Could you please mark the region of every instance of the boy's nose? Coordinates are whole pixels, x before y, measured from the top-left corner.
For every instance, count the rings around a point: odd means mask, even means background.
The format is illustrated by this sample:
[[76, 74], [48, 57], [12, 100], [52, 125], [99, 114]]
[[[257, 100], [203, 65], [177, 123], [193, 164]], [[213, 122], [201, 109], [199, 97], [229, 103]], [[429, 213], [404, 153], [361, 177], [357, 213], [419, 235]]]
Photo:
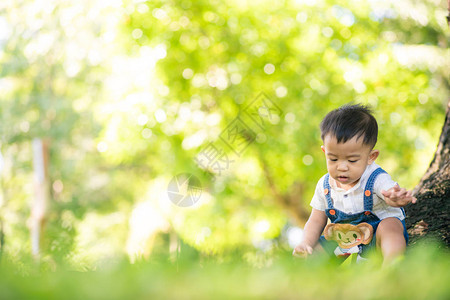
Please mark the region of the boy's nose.
[[340, 171], [347, 171], [348, 169], [348, 167], [346, 163], [340, 163], [339, 165], [338, 163], [338, 167], [337, 170]]

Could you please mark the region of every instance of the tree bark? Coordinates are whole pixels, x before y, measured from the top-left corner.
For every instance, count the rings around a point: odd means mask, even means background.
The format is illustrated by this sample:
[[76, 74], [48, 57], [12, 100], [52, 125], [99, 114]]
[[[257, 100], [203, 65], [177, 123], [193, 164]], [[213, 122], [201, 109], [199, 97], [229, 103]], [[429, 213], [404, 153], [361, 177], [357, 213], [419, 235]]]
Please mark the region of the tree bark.
[[[412, 244], [422, 237], [430, 237], [441, 242], [448, 247], [450, 246], [450, 224], [449, 220], [450, 180], [450, 137], [450, 99], [447, 105], [446, 117], [435, 155], [428, 169], [418, 185], [414, 190], [414, 194], [418, 200], [417, 204], [404, 207], [407, 215], [406, 223]], [[448, 0], [448, 14], [446, 18], [450, 28], [450, 0]]]
[[405, 209], [407, 217], [406, 222], [411, 244], [424, 237], [428, 237], [441, 242], [448, 247], [450, 246], [450, 224], [449, 220], [450, 204], [450, 105], [449, 100], [447, 107], [446, 117], [435, 155], [428, 169], [414, 190], [414, 194], [417, 199], [417, 203], [408, 205]]

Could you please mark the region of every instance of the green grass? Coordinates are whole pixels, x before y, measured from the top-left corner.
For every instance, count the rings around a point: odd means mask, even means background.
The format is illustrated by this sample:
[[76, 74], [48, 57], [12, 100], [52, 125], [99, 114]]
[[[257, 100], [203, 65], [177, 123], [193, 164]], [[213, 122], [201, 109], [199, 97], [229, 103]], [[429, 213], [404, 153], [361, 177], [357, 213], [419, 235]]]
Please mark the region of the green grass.
[[431, 243], [410, 247], [404, 259], [386, 268], [380, 267], [380, 258], [374, 255], [370, 262], [343, 267], [331, 262], [323, 257], [304, 260], [291, 257], [290, 253], [284, 252], [273, 254], [260, 260], [261, 267], [255, 267], [239, 259], [226, 263], [219, 263], [213, 260], [179, 260], [173, 263], [163, 259], [156, 259], [131, 265], [125, 260], [112, 261], [95, 271], [78, 272], [63, 268], [52, 271], [37, 265], [27, 263], [28, 269], [3, 257], [0, 269], [0, 299], [170, 299], [450, 299], [450, 253]]

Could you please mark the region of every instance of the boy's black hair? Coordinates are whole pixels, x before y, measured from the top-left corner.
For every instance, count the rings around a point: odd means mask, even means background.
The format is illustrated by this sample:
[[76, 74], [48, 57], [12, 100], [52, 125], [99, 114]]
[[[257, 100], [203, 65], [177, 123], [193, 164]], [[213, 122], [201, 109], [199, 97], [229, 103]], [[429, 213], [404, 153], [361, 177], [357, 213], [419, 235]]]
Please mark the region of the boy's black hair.
[[347, 104], [328, 113], [322, 121], [320, 125], [322, 141], [326, 135], [330, 134], [336, 138], [338, 143], [344, 143], [356, 136], [359, 138], [363, 136], [363, 144], [371, 146], [373, 148], [377, 141], [378, 127], [376, 119], [374, 118], [370, 107], [360, 104], [351, 105]]

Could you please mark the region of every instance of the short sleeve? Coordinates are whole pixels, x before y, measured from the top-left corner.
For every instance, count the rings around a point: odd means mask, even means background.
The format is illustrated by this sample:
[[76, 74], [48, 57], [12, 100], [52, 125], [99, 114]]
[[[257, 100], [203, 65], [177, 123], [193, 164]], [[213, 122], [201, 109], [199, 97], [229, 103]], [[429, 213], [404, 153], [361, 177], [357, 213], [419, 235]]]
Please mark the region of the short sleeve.
[[310, 203], [310, 206], [316, 209], [321, 211], [325, 211], [326, 207], [326, 201], [325, 197], [323, 193], [323, 181], [325, 176], [323, 176], [319, 181], [317, 184], [314, 195]]
[[380, 192], [383, 190], [388, 190], [398, 184], [396, 182], [392, 180], [390, 175], [386, 173], [381, 173], [383, 174], [378, 175], [374, 185], [374, 193], [380, 198], [384, 201], [385, 200], [384, 195]]

